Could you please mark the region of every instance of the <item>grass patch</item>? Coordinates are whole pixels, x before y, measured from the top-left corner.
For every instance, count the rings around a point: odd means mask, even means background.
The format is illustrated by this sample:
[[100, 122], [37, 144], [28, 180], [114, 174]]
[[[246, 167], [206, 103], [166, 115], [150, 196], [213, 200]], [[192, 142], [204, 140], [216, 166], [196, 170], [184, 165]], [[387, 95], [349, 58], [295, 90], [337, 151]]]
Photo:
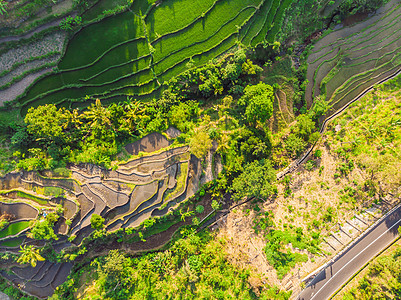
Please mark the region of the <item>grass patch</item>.
[[3, 247], [16, 247], [20, 245], [24, 240], [24, 238], [16, 238], [14, 239], [10, 239], [2, 242], [1, 245]]
[[163, 196], [163, 203], [166, 203], [172, 199], [173, 199], [183, 192], [185, 187], [187, 177], [188, 167], [189, 163], [187, 162], [185, 163], [181, 163], [179, 172], [176, 177], [177, 182], [175, 188], [171, 190], [166, 190], [165, 194]]
[[30, 221], [19, 221], [21, 222], [12, 223], [6, 228], [0, 231], [0, 238], [3, 238], [8, 236], [12, 236], [17, 234], [25, 229], [29, 227]]

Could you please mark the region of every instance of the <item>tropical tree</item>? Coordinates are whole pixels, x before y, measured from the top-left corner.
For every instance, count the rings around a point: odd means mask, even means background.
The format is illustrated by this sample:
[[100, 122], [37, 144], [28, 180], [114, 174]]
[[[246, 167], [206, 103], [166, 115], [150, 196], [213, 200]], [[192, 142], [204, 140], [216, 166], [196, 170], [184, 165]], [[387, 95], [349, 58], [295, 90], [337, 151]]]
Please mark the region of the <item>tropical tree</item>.
[[0, 0], [0, 14], [2, 15], [7, 14], [7, 2], [3, 0]]
[[236, 178], [234, 180], [231, 188], [234, 192], [234, 198], [238, 200], [244, 197], [255, 197], [259, 199], [265, 199], [271, 195], [276, 191], [276, 187], [273, 184], [276, 178], [275, 171], [269, 161], [262, 160], [260, 161], [255, 161], [250, 163], [245, 166], [243, 172]]
[[180, 210], [181, 220], [185, 222], [185, 218], [189, 217], [195, 214], [194, 213], [193, 211], [182, 212], [184, 211]]
[[22, 246], [24, 247], [20, 246], [21, 250], [19, 251], [21, 254], [17, 260], [17, 262], [21, 264], [25, 264], [30, 263], [33, 268], [37, 265], [37, 261], [44, 261], [45, 259], [39, 253], [39, 249], [35, 248], [31, 245], [27, 247], [26, 245]]
[[57, 108], [54, 104], [45, 104], [47, 105], [40, 106], [36, 108], [31, 107], [26, 115], [24, 120], [27, 125], [27, 131], [36, 137], [38, 141], [42, 141], [51, 142], [58, 138], [62, 136], [63, 130], [61, 125], [62, 123], [63, 114], [62, 110]]
[[207, 133], [205, 128], [200, 128], [196, 130], [193, 136], [190, 141], [190, 150], [192, 154], [199, 158], [203, 158], [208, 152], [212, 147], [212, 141], [210, 138], [208, 133]]
[[255, 85], [251, 85], [247, 86], [244, 90], [244, 95], [239, 101], [240, 105], [246, 106], [245, 114], [247, 121], [251, 124], [256, 124], [257, 120], [263, 123], [271, 117], [273, 112], [273, 88], [269, 85], [260, 82], [259, 84]]
[[144, 106], [141, 102], [134, 100], [130, 101], [126, 101], [124, 105], [124, 109], [126, 110], [126, 120], [128, 123], [131, 129], [133, 130], [137, 129], [137, 125], [143, 117], [144, 112], [145, 114], [145, 108]]
[[63, 108], [62, 111], [62, 126], [65, 130], [66, 129], [69, 127], [77, 127], [82, 124], [82, 116], [79, 112], [78, 109], [70, 110]]
[[85, 117], [88, 121], [89, 122], [89, 126], [93, 132], [97, 133], [106, 131], [106, 130], [111, 128], [112, 124], [110, 118], [110, 112], [107, 108], [103, 107], [100, 100], [96, 98], [96, 102], [91, 105], [84, 113]]
[[102, 229], [104, 227], [104, 223], [105, 219], [101, 217], [101, 216], [97, 214], [93, 214], [90, 221], [91, 223], [91, 227], [96, 230]]

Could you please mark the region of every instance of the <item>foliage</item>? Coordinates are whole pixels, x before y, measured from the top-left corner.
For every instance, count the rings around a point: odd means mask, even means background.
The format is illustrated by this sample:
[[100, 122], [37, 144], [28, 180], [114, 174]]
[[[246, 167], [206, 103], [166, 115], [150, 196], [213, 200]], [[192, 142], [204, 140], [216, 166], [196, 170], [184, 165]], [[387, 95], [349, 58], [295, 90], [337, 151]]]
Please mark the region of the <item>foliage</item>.
[[12, 299], [25, 300], [34, 300], [38, 298], [31, 296], [22, 293], [19, 289], [15, 287], [10, 283], [6, 280], [1, 277], [0, 278], [0, 291], [1, 291], [7, 295]]
[[208, 152], [211, 149], [212, 145], [212, 141], [209, 136], [208, 132], [206, 132], [205, 128], [201, 128], [197, 130], [196, 130], [193, 136], [190, 141], [190, 150], [192, 154], [199, 158], [203, 158]]
[[239, 104], [246, 106], [245, 113], [246, 118], [249, 124], [256, 124], [257, 121], [263, 123], [271, 117], [273, 112], [273, 88], [270, 86], [261, 82], [256, 85], [251, 85], [247, 86], [244, 90], [244, 96], [240, 99]]
[[190, 118], [194, 116], [198, 113], [199, 109], [198, 107], [198, 103], [194, 101], [188, 101], [186, 102], [182, 102], [177, 105], [172, 106], [168, 115], [169, 115], [169, 120], [171, 124], [181, 131], [186, 132], [190, 130], [191, 128], [191, 123], [189, 122]]
[[25, 264], [29, 263], [32, 267], [36, 267], [37, 261], [44, 261], [45, 259], [40, 255], [39, 250], [32, 245], [28, 246], [24, 245], [24, 247], [20, 246], [21, 250], [19, 252], [22, 254], [18, 257], [17, 262], [21, 264]]
[[9, 225], [9, 221], [5, 218], [2, 218], [1, 216], [0, 221], [0, 231]]
[[213, 210], [217, 210], [221, 207], [220, 206], [217, 200], [212, 200], [212, 201], [211, 205]]
[[104, 226], [104, 221], [106, 220], [99, 215], [97, 214], [92, 214], [90, 222], [91, 222], [91, 227], [96, 230], [99, 230], [103, 228]]
[[195, 209], [198, 214], [199, 214], [203, 213], [205, 208], [203, 208], [205, 207], [201, 205], [197, 205]]
[[200, 299], [206, 298], [215, 299], [288, 299], [291, 294], [262, 284], [255, 286], [250, 285], [251, 276], [255, 276], [248, 270], [232, 264], [227, 260], [227, 254], [224, 247], [225, 241], [221, 239], [216, 239], [208, 232], [196, 234], [190, 231], [181, 232], [186, 236], [174, 242], [168, 250], [143, 255], [131, 258], [114, 249], [105, 257], [96, 258], [80, 272], [78, 276], [63, 284], [56, 292], [57, 299], [66, 299], [72, 289], [77, 288], [81, 276], [89, 276], [93, 282], [90, 287], [84, 286], [85, 291], [82, 299], [91, 299], [101, 294], [103, 298], [118, 299], [143, 299], [148, 298], [161, 299], [165, 298]]
[[0, 0], [0, 14], [2, 15], [7, 14], [7, 2], [4, 0]]
[[274, 193], [276, 193], [276, 188], [273, 184], [276, 177], [275, 175], [275, 171], [269, 161], [262, 160], [260, 161], [255, 161], [245, 165], [243, 172], [239, 176], [233, 180], [233, 183], [231, 189], [235, 192], [234, 197], [238, 200], [244, 197], [255, 197], [259, 199], [265, 199], [270, 196]]
[[285, 148], [287, 152], [292, 156], [290, 157], [298, 157], [304, 150], [306, 146], [306, 144], [304, 140], [300, 137], [299, 137], [295, 134], [290, 134], [285, 141]]
[[29, 237], [38, 240], [52, 240], [50, 239], [58, 240], [57, 236], [54, 232], [53, 227], [56, 221], [58, 220], [59, 216], [55, 213], [47, 213], [46, 217], [38, 219], [39, 220], [33, 221], [32, 227], [27, 235]]
[[80, 26], [82, 22], [82, 18], [79, 16], [74, 17], [70, 16], [66, 17], [68, 18], [63, 19], [60, 23], [60, 28], [67, 31], [71, 31], [75, 30], [76, 27]]
[[[398, 86], [401, 78], [397, 77], [386, 84], [381, 86], [350, 106], [346, 114], [341, 115], [330, 127], [328, 134], [328, 141], [334, 153], [337, 153], [342, 160], [337, 166], [337, 176], [346, 176], [356, 167], [364, 169], [369, 175], [369, 181], [366, 185], [367, 189], [379, 185], [380, 189], [372, 190], [373, 194], [380, 190], [391, 190], [399, 186], [400, 179], [398, 151], [401, 139], [401, 128], [399, 120], [401, 98], [399, 94]], [[334, 128], [339, 124], [342, 129], [337, 133]]]

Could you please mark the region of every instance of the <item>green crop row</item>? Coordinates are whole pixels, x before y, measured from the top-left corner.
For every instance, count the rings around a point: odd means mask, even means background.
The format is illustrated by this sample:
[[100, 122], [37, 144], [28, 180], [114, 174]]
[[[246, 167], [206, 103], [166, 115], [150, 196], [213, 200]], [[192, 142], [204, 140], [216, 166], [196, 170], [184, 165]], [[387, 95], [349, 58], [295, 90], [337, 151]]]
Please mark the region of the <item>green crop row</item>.
[[275, 18], [276, 13], [279, 8], [281, 4], [281, 0], [279, 1], [272, 1], [271, 0], [270, 5], [266, 11], [264, 21], [263, 19], [263, 24], [255, 35], [251, 38], [250, 43], [250, 45], [254, 46], [263, 41], [265, 36], [271, 27]]
[[8, 194], [8, 193], [12, 192], [16, 192], [18, 197], [31, 200], [41, 205], [48, 205], [48, 199], [39, 197], [23, 191], [12, 189], [13, 190], [0, 191], [0, 195]]
[[165, 0], [146, 17], [145, 21], [147, 25], [149, 34], [149, 39], [154, 40], [159, 35], [161, 36], [169, 32], [185, 27], [188, 23], [192, 23], [194, 19], [197, 19], [202, 13], [207, 11], [209, 7], [214, 5], [214, 3], [222, 0], [183, 0], [179, 1], [171, 0]]
[[[82, 98], [84, 94], [87, 95], [92, 95], [105, 93], [105, 90], [110, 91], [116, 90], [123, 87], [128, 84], [136, 84], [136, 86], [143, 85], [148, 81], [153, 80], [153, 75], [150, 71], [149, 66], [147, 69], [143, 69], [134, 74], [129, 74], [121, 77], [109, 82], [100, 84], [85, 85], [79, 84], [75, 84], [63, 87], [57, 90], [54, 90], [44, 94], [42, 94], [24, 103], [24, 105], [35, 102], [40, 101], [41, 104], [48, 103], [53, 103], [57, 102], [61, 99], [73, 99]], [[143, 72], [146, 73], [142, 76], [138, 75]]]
[[[120, 63], [122, 64], [112, 65], [110, 66], [96, 74], [85, 79], [80, 79], [80, 81], [85, 82], [87, 82], [97, 77], [110, 70], [117, 68], [124, 67], [130, 64], [139, 63], [139, 62], [144, 60], [145, 58], [145, 65], [148, 66], [149, 64], [150, 63], [146, 60], [149, 59], [150, 61], [150, 54], [146, 54], [148, 55], [141, 56], [130, 60], [126, 62]], [[138, 71], [140, 68], [137, 67]]]
[[[232, 48], [232, 47], [236, 45], [237, 39], [236, 35], [237, 34], [233, 33], [218, 44], [207, 50], [194, 55], [191, 57], [194, 63], [198, 66], [202, 65]], [[167, 70], [161, 75], [158, 75], [159, 80], [161, 77], [161, 82], [165, 82], [184, 71], [189, 68], [185, 65], [191, 58], [186, 58], [178, 63]]]
[[102, 59], [107, 55], [118, 48], [123, 46], [127, 46], [131, 43], [135, 43], [141, 40], [145, 42], [145, 37], [143, 36], [139, 36], [141, 37], [136, 37], [132, 39], [128, 39], [120, 43], [114, 45], [109, 48], [102, 53], [94, 60], [90, 63], [78, 67], [66, 69], [62, 69], [62, 72], [76, 71], [90, 67], [94, 65]]
[[12, 236], [16, 235], [30, 226], [30, 221], [19, 221], [21, 222], [17, 222], [9, 224], [6, 228], [0, 231], [0, 238], [4, 238], [8, 236]]
[[[144, 34], [140, 17], [133, 17], [132, 13], [129, 11], [121, 14], [103, 19], [102, 22], [92, 24], [79, 31], [70, 41], [66, 52], [59, 65], [59, 68], [65, 70], [87, 65], [89, 61], [93, 61], [112, 47], [133, 39], [140, 37]], [[90, 51], [82, 51], [82, 45], [85, 45], [85, 49], [90, 49]]]
[[[188, 32], [188, 34], [184, 34], [176, 39], [171, 39], [170, 44], [165, 45], [164, 41], [158, 48], [159, 43], [156, 47], [156, 56], [159, 48], [162, 47], [163, 51], [168, 55], [161, 56], [161, 59], [155, 61], [153, 65], [159, 64], [168, 59], [172, 56], [174, 56], [181, 51], [199, 44], [205, 43], [217, 35], [220, 35], [220, 38], [225, 35], [228, 35], [232, 33], [235, 26], [241, 22], [241, 15], [246, 15], [245, 11], [253, 7], [246, 7], [238, 12], [232, 19], [226, 21], [223, 25], [217, 24], [213, 29], [213, 21], [210, 27], [205, 25], [205, 32], [210, 34], [203, 34], [203, 31]], [[181, 45], [185, 45], [178, 49], [174, 49], [174, 43]], [[228, 28], [231, 22], [235, 23], [232, 28]], [[186, 46], [185, 42], [191, 42]], [[239, 21], [235, 22], [238, 17]], [[204, 40], [202, 38], [205, 36]], [[192, 39], [189, 38], [192, 37]]]
[[[56, 74], [39, 79], [41, 80], [36, 81], [34, 86], [33, 86], [19, 98], [20, 103], [24, 103], [29, 100], [39, 95], [47, 92], [53, 90], [60, 88], [62, 86], [76, 82], [78, 75], [73, 71], [78, 69], [74, 69], [72, 70], [66, 70]], [[80, 68], [78, 68], [84, 72], [83, 77], [93, 75], [107, 67], [106, 66], [98, 65], [94, 65], [95, 61], [93, 63]], [[133, 42], [135, 43], [143, 39], [135, 39], [135, 41], [129, 41], [129, 43]], [[121, 45], [117, 45], [112, 49], [116, 50]], [[115, 55], [116, 59], [122, 56], [120, 55]], [[104, 56], [108, 53], [104, 53], [102, 55]], [[88, 68], [91, 64], [91, 69]], [[118, 52], [114, 54], [119, 54]]]
[[[80, 75], [75, 72], [60, 72], [60, 73], [49, 76], [41, 80], [38, 84], [31, 88], [24, 98], [21, 98], [20, 102], [25, 103], [40, 96], [54, 91], [58, 91], [62, 89], [67, 88], [70, 86], [78, 87], [85, 86], [98, 86], [94, 84], [84, 84], [78, 80]], [[138, 73], [140, 68], [148, 65], [146, 57], [141, 60], [144, 62], [137, 61], [132, 63], [132, 68], [127, 70], [131, 66], [127, 65], [122, 68], [124, 69], [115, 68], [104, 72], [103, 76], [99, 77], [91, 81], [99, 82], [101, 78], [103, 81], [98, 84], [103, 85], [110, 84], [128, 76], [132, 75], [135, 69]], [[91, 69], [92, 71], [96, 71], [103, 70], [102, 65], [97, 65], [96, 69]], [[143, 44], [142, 50], [145, 51], [145, 47], [147, 50], [147, 44]], [[88, 75], [92, 73], [88, 69], [84, 69]], [[134, 67], [137, 62], [138, 66]], [[112, 65], [111, 63], [108, 65]]]
[[246, 30], [246, 34], [242, 38], [242, 43], [246, 45], [250, 45], [252, 39], [263, 26], [264, 22], [264, 15], [269, 13], [271, 9], [273, 1], [265, 1], [258, 11], [255, 14], [255, 18], [251, 23], [250, 27]]
[[187, 24], [183, 27], [166, 33], [162, 35], [155, 33], [156, 37], [155, 39], [151, 40], [151, 43], [154, 44], [169, 37], [173, 35], [177, 35], [177, 36], [182, 32], [187, 30], [192, 27], [196, 24], [201, 20], [205, 20], [213, 10], [218, 2], [222, 0], [217, 0], [212, 4], [214, 5], [210, 6], [208, 10], [204, 12], [196, 18], [191, 22]]
[[[221, 28], [206, 40], [195, 43], [189, 47], [182, 49], [179, 51], [175, 52], [173, 56], [169, 56], [162, 60], [154, 64], [156, 74], [159, 74], [168, 69], [176, 63], [194, 56], [195, 55], [202, 52], [205, 52], [204, 49], [208, 49], [218, 44], [223, 41], [229, 36], [236, 32], [236, 24], [233, 24], [233, 22], [230, 22]], [[246, 14], [243, 17], [244, 21], [246, 18]], [[241, 24], [239, 20], [238, 24]]]
[[273, 43], [276, 36], [279, 31], [282, 24], [282, 20], [285, 12], [293, 0], [284, 0], [284, 1], [280, 6], [279, 10], [278, 10], [275, 18], [274, 19], [275, 21], [272, 28], [271, 29], [265, 36], [268, 42]]
[[104, 0], [100, 0], [82, 14], [82, 18], [83, 22], [87, 23], [92, 22], [98, 18], [100, 16], [104, 15], [104, 12], [113, 11], [117, 7], [122, 6], [126, 6], [129, 2], [126, 0], [116, 0], [112, 1]]
[[[259, 19], [263, 19], [256, 31], [262, 37], [266, 30], [262, 26], [279, 13], [282, 3], [258, 0], [231, 1], [213, 0], [184, 0], [180, 1], [168, 0], [158, 3], [151, 0], [140, 2], [146, 6], [147, 14], [143, 18], [143, 9], [134, 4], [129, 11], [105, 18], [100, 22], [86, 26], [73, 36], [59, 65], [60, 70], [49, 76], [43, 77], [36, 81], [34, 86], [18, 98], [24, 112], [31, 105], [54, 103], [61, 105], [82, 105], [85, 95], [105, 99], [121, 99], [122, 95], [131, 95], [140, 97], [158, 93], [163, 89], [158, 81], [164, 82], [187, 69], [186, 63], [191, 59], [197, 64], [202, 64], [233, 47], [240, 29], [254, 19], [256, 9], [264, 4], [264, 10], [270, 12], [267, 17], [262, 16], [263, 12], [259, 12]], [[152, 41], [150, 49], [146, 40], [143, 20], [147, 21], [145, 27]], [[275, 14], [269, 9], [273, 6], [277, 10]], [[85, 45], [86, 51], [82, 52], [82, 45]]]
[[256, 7], [256, 11], [255, 12], [246, 22], [240, 29], [240, 37], [241, 41], [246, 36], [248, 32], [255, 20], [260, 11], [265, 4], [268, 0], [262, 0], [262, 2]]

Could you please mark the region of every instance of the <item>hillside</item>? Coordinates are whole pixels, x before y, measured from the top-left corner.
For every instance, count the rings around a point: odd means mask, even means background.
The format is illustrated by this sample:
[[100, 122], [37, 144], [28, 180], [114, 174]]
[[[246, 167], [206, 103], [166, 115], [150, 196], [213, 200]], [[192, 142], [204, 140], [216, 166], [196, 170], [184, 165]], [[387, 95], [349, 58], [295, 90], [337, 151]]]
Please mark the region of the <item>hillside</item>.
[[[347, 254], [350, 247], [362, 241], [399, 202], [401, 178], [399, 174], [401, 134], [399, 43], [398, 26], [400, 3], [395, 0], [356, 1], [186, 0], [70, 0], [50, 1], [0, 0], [0, 195], [0, 289], [14, 299], [294, 299], [302, 294], [313, 300], [328, 283], [338, 269], [334, 263]], [[366, 276], [361, 292], [353, 289], [343, 297], [360, 299], [387, 289], [384, 275], [376, 285]]]

